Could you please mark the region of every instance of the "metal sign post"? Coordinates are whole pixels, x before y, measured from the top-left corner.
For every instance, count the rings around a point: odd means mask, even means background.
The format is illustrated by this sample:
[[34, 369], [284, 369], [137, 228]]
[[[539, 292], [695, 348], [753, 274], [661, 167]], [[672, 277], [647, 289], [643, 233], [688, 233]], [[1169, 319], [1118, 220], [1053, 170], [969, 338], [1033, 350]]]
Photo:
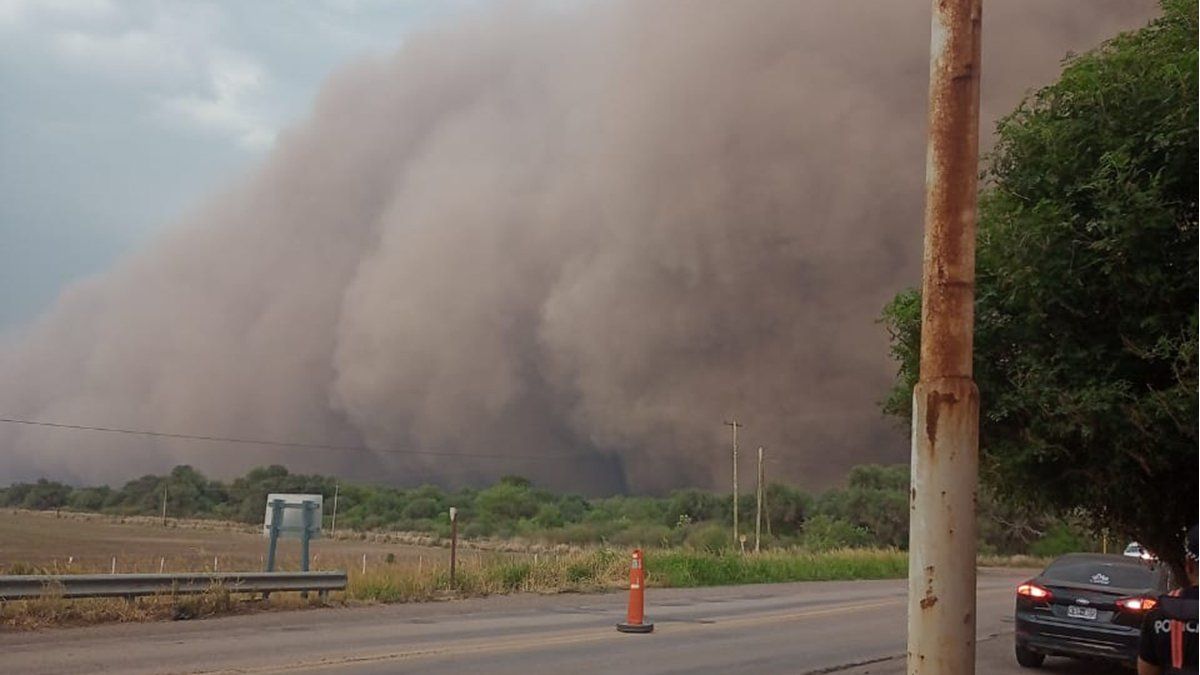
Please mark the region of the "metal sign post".
[[[314, 502], [306, 501], [302, 503], [303, 515], [303, 530], [301, 534], [301, 572], [308, 572], [310, 568], [310, 542], [314, 517], [314, 512], [317, 506]], [[300, 594], [301, 599], [308, 599], [308, 591], [302, 591]]]
[[275, 564], [277, 547], [280, 531], [284, 502], [280, 499], [270, 500], [271, 517], [269, 527], [269, 535], [268, 553], [266, 565], [266, 571], [271, 572], [275, 571]]
[[979, 393], [973, 380], [973, 326], [977, 192], [981, 14], [981, 0], [934, 0], [932, 23], [921, 337], [919, 380], [913, 391], [907, 666], [909, 675], [972, 675], [975, 671], [976, 581], [978, 442]]
[[266, 571], [275, 571], [278, 540], [282, 537], [298, 538], [301, 542], [301, 570], [308, 571], [310, 564], [310, 541], [321, 536], [322, 495], [301, 494], [269, 494], [267, 498], [267, 508], [264, 516], [263, 535], [269, 538]]

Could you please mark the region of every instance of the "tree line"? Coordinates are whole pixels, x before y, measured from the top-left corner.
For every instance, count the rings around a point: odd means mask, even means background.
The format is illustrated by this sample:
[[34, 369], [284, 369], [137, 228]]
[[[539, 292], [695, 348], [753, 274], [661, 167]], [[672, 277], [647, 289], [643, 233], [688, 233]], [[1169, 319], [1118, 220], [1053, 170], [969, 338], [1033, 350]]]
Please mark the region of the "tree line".
[[[341, 481], [331, 476], [295, 474], [278, 465], [255, 468], [225, 484], [183, 464], [165, 475], [144, 475], [115, 489], [108, 486], [76, 487], [44, 479], [0, 488], [0, 506], [39, 510], [61, 509], [119, 515], [159, 515], [166, 497], [166, 512], [172, 517], [221, 519], [251, 524], [262, 522], [267, 493], [320, 493], [325, 499], [324, 526], [332, 526], [334, 494], [337, 490], [337, 529], [420, 532], [443, 538], [449, 537], [448, 509], [456, 506], [463, 537], [523, 538], [554, 543], [662, 546], [685, 546], [715, 550], [732, 547], [732, 496], [696, 489], [680, 489], [661, 497], [621, 495], [589, 499], [577, 494], [556, 494], [518, 476], [505, 476], [491, 486], [450, 491], [429, 484], [409, 489]], [[908, 535], [908, 466], [861, 465], [851, 470], [844, 485], [814, 495], [786, 484], [772, 483], [765, 489], [763, 534], [767, 547], [798, 546], [814, 550], [848, 547], [906, 547]], [[985, 494], [981, 500], [981, 550], [986, 553], [1053, 553], [1091, 548], [1096, 544], [1072, 520], [1028, 513], [1004, 505]], [[756, 503], [754, 494], [739, 496], [740, 532], [753, 535]]]

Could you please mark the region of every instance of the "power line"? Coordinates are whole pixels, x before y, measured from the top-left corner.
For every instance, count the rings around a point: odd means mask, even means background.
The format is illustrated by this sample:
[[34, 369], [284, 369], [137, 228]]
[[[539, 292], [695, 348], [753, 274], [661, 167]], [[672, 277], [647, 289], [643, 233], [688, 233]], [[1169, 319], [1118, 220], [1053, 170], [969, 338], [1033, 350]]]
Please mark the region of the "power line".
[[573, 460], [590, 459], [581, 455], [512, 455], [491, 453], [450, 452], [426, 450], [407, 450], [359, 446], [293, 442], [165, 432], [135, 429], [81, 425], [11, 418], [0, 418], [0, 423], [15, 424], [69, 430], [99, 432], [194, 441], [315, 450], [350, 451], [368, 453], [400, 454], [475, 458], [537, 460]]

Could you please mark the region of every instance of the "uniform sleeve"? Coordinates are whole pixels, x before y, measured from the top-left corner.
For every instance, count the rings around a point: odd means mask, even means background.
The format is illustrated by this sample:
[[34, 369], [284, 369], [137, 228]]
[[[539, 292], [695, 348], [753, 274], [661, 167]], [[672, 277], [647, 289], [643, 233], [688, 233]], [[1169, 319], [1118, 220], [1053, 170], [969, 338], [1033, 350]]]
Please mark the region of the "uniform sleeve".
[[1156, 635], [1154, 629], [1155, 621], [1160, 618], [1161, 614], [1157, 609], [1147, 614], [1142, 625], [1139, 643], [1139, 658], [1149, 664], [1154, 665], [1161, 665], [1159, 657], [1156, 651]]

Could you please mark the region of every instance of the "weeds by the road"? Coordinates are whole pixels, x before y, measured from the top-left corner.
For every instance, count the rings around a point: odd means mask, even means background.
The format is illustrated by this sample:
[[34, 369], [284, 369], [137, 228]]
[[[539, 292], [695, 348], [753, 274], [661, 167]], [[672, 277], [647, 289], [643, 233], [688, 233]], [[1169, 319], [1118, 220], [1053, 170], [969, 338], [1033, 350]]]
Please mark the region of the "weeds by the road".
[[215, 586], [204, 593], [182, 596], [150, 596], [128, 600], [115, 598], [65, 599], [52, 588], [40, 597], [28, 600], [0, 602], [0, 628], [27, 630], [52, 627], [88, 625], [102, 623], [138, 622], [171, 619], [189, 619], [259, 610], [264, 608], [281, 609], [292, 609], [323, 604], [320, 600], [301, 600], [297, 594], [286, 594], [291, 597], [272, 597], [269, 605], [264, 601], [239, 599], [225, 588]]
[[[419, 576], [411, 568], [379, 569], [364, 575], [352, 573], [347, 594], [351, 599], [386, 602], [423, 601], [451, 591], [459, 597], [522, 592], [556, 593], [592, 591], [623, 588], [628, 582], [630, 562], [627, 556], [610, 548], [603, 548], [584, 553], [529, 560], [496, 560], [489, 564], [467, 564], [457, 571], [455, 585], [451, 586], [447, 568], [436, 567]], [[903, 552], [890, 549], [845, 549], [824, 552], [778, 551], [746, 555], [679, 550], [648, 551], [646, 555], [647, 587], [682, 587], [799, 581], [899, 578], [907, 574], [907, 555]]]
[[[59, 625], [192, 618], [268, 608], [296, 608], [327, 604], [418, 602], [520, 592], [548, 593], [585, 592], [626, 588], [630, 561], [625, 551], [601, 548], [587, 551], [527, 558], [469, 555], [461, 559], [452, 585], [446, 561], [377, 565], [364, 571], [350, 567], [346, 592], [332, 594], [328, 600], [300, 600], [295, 593], [273, 593], [269, 602], [241, 599], [220, 588], [195, 596], [144, 598], [134, 602], [117, 599], [65, 600], [49, 592], [45, 597], [28, 601], [4, 603], [0, 608], [0, 627], [24, 629]], [[893, 549], [845, 549], [817, 552], [796, 549], [740, 555], [729, 551], [714, 552], [679, 549], [647, 550], [646, 555], [647, 587], [682, 587], [808, 581], [902, 578], [907, 574], [907, 553]], [[1036, 565], [1036, 559], [981, 558], [981, 564]]]
[[435, 565], [423, 570], [405, 566], [392, 566], [376, 568], [364, 574], [351, 571], [346, 597], [352, 600], [387, 602], [412, 602], [429, 600], [441, 597], [464, 597], [523, 592], [552, 593], [593, 591], [619, 587], [628, 577], [628, 560], [611, 549], [604, 548], [591, 551], [560, 556], [536, 556], [527, 560], [495, 558], [490, 559], [470, 558], [460, 562], [452, 585], [448, 567], [443, 564]]
[[699, 553], [679, 550], [652, 552], [648, 555], [646, 566], [648, 574], [647, 585], [671, 586], [676, 587], [828, 580], [880, 579], [904, 577], [907, 573], [907, 553], [893, 549], [843, 549], [823, 552], [788, 551], [782, 552], [775, 551], [749, 555]]

